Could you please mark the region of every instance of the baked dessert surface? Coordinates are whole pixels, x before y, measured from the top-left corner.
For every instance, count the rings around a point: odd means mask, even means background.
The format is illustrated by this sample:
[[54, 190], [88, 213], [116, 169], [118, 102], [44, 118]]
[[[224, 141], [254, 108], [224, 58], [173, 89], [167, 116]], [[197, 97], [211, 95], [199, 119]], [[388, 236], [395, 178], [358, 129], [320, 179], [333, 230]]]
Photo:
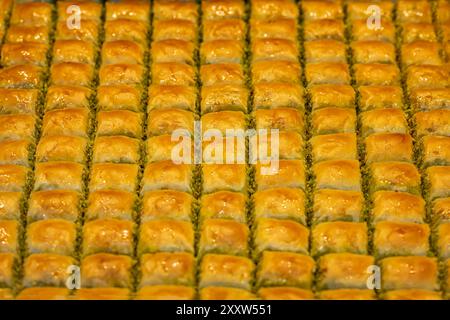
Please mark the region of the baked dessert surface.
[[[24, 1], [0, 0], [0, 299], [133, 299], [296, 300], [449, 299], [450, 290], [450, 3], [446, 0], [355, 1], [351, 0], [218, 0]], [[255, 139], [248, 132], [262, 134]]]

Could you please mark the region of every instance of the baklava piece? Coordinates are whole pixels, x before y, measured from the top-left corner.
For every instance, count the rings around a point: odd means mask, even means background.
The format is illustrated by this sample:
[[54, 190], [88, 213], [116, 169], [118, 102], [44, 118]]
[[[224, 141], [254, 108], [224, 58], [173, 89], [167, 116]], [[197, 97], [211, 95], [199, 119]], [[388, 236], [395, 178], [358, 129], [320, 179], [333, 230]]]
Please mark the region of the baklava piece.
[[58, 40], [54, 42], [53, 51], [53, 58], [52, 63], [70, 62], [77, 63], [81, 63], [93, 65], [95, 62], [95, 48], [93, 43], [87, 41], [77, 40]]
[[312, 153], [313, 161], [317, 162], [329, 160], [357, 160], [357, 148], [356, 135], [352, 133], [342, 133], [340, 134], [335, 134], [321, 135], [313, 137], [310, 141], [312, 148]]
[[400, 72], [397, 66], [393, 64], [375, 63], [368, 63], [366, 64], [355, 64], [354, 66], [356, 83], [361, 86], [368, 85], [383, 86], [400, 85]]
[[85, 223], [83, 229], [83, 255], [88, 255], [98, 253], [111, 253], [127, 255], [133, 255], [133, 229], [134, 227], [133, 222], [124, 220], [112, 219], [96, 219]]
[[301, 68], [298, 62], [280, 61], [260, 61], [252, 64], [251, 73], [252, 71], [252, 80], [254, 84], [266, 82], [291, 83], [300, 83]]
[[76, 237], [76, 227], [75, 223], [69, 221], [57, 219], [50, 219], [34, 222], [27, 225], [27, 248], [30, 253], [49, 253], [70, 256], [74, 254]]
[[259, 83], [254, 86], [253, 101], [254, 107], [258, 109], [263, 108], [273, 109], [274, 108], [292, 108], [303, 109], [304, 105], [303, 96], [303, 91], [300, 85], [295, 84], [279, 83]]
[[75, 259], [71, 257], [61, 255], [44, 253], [42, 254], [33, 254], [27, 257], [24, 263], [24, 274], [23, 283], [24, 287], [47, 286], [52, 286], [61, 287], [65, 286], [68, 276], [70, 276], [70, 267], [76, 264]]
[[248, 242], [249, 230], [246, 224], [226, 219], [205, 219], [202, 224], [200, 232], [199, 249], [199, 254], [202, 255], [208, 253], [219, 253], [233, 255], [238, 255], [247, 256], [248, 252]]
[[92, 65], [87, 64], [83, 63], [69, 62], [60, 62], [62, 63], [52, 64], [50, 72], [50, 81], [52, 85], [79, 86], [89, 87], [93, 79], [94, 74], [94, 70]]
[[403, 105], [403, 94], [401, 86], [359, 86], [360, 99], [360, 103], [362, 111], [368, 111], [374, 109], [383, 109], [388, 108], [397, 109], [401, 109]]
[[261, 191], [258, 191], [254, 193], [255, 218], [258, 220], [262, 218], [284, 219], [288, 219], [300, 222], [306, 226], [305, 199], [304, 193], [301, 189], [287, 188], [275, 188]]
[[112, 288], [106, 287], [104, 288], [81, 288], [75, 291], [75, 294], [70, 298], [77, 300], [128, 300], [130, 296], [129, 290], [124, 288]]
[[319, 289], [367, 289], [367, 281], [371, 274], [370, 267], [374, 265], [376, 260], [371, 256], [348, 253], [331, 253], [320, 257], [318, 264], [319, 272], [318, 281], [317, 285]]
[[[215, 193], [207, 194], [202, 196], [199, 217], [200, 221], [208, 219], [230, 219], [244, 224], [246, 220], [246, 198], [244, 194], [236, 192], [224, 191], [220, 191]], [[190, 213], [190, 205], [185, 209], [186, 213]]]
[[417, 135], [420, 137], [427, 135], [436, 135], [447, 136], [450, 131], [450, 110], [433, 110], [426, 112], [419, 112], [414, 115], [416, 126]]
[[204, 194], [219, 191], [227, 191], [244, 192], [246, 187], [246, 169], [245, 165], [237, 164], [210, 164], [202, 166], [203, 172], [203, 190]]
[[252, 260], [242, 257], [214, 254], [206, 254], [202, 259], [200, 265], [200, 274], [199, 285], [200, 289], [212, 286], [223, 286], [234, 287], [249, 290], [251, 289], [251, 282], [253, 277], [254, 267]]
[[164, 253], [146, 254], [141, 257], [140, 264], [140, 269], [142, 276], [140, 282], [141, 287], [157, 285], [175, 285], [192, 286], [195, 281], [195, 259], [192, 254], [179, 252], [180, 253]]
[[132, 111], [126, 110], [117, 110], [113, 111], [100, 111], [97, 115], [97, 136], [103, 136], [120, 135], [127, 136], [133, 138], [140, 138], [142, 133], [142, 125], [141, 127], [142, 118], [141, 114]]
[[253, 253], [257, 256], [266, 250], [273, 251], [281, 251], [301, 253], [304, 254], [308, 254], [308, 246], [309, 232], [308, 228], [297, 222], [288, 220], [264, 218], [259, 218], [257, 222], [254, 237], [255, 247]]
[[340, 133], [356, 133], [356, 110], [340, 108], [329, 107], [314, 111], [312, 114], [312, 131], [313, 135], [331, 134]]
[[374, 222], [386, 221], [397, 222], [423, 223], [425, 218], [425, 200], [420, 196], [404, 192], [390, 191], [378, 191], [373, 194], [373, 204], [372, 213]]
[[83, 185], [82, 181], [83, 177], [84, 166], [80, 164], [71, 162], [55, 161], [56, 162], [37, 163], [36, 166], [35, 176], [34, 191], [49, 190], [71, 190], [81, 192]]
[[46, 98], [45, 107], [45, 111], [49, 111], [57, 109], [87, 108], [88, 109], [90, 105], [90, 99], [92, 95], [92, 91], [88, 88], [80, 86], [59, 86], [53, 85], [48, 88]]
[[28, 174], [28, 169], [25, 167], [17, 165], [0, 165], [0, 192], [22, 192], [25, 186]]
[[46, 112], [43, 119], [42, 130], [42, 136], [53, 136], [57, 135], [76, 136], [83, 137], [87, 138], [87, 136], [89, 125], [89, 111], [86, 109], [77, 108], [75, 109], [62, 109], [54, 110]]
[[272, 188], [305, 188], [305, 168], [303, 160], [271, 160], [267, 162], [258, 162], [256, 165], [256, 173], [255, 180], [259, 190], [264, 190]]
[[0, 246], [0, 253], [10, 253], [15, 254], [18, 250], [18, 229], [19, 225], [17, 221], [11, 220], [0, 221], [0, 233], [1, 237]]
[[256, 129], [267, 129], [290, 130], [299, 132], [303, 132], [304, 128], [304, 120], [303, 113], [298, 110], [293, 109], [289, 108], [278, 108], [280, 109], [264, 110], [256, 110], [255, 115]]
[[32, 143], [28, 140], [14, 140], [10, 141], [4, 141], [0, 142], [0, 165], [6, 165], [10, 164], [15, 165], [28, 166], [28, 161], [29, 149]]
[[20, 211], [22, 193], [18, 192], [0, 192], [0, 220], [18, 220], [20, 216]]
[[352, 48], [353, 58], [355, 63], [396, 63], [396, 58], [395, 47], [392, 43], [377, 41], [356, 41], [352, 43]]
[[81, 265], [82, 282], [81, 285], [84, 288], [93, 288], [110, 287], [127, 288], [131, 286], [131, 271], [133, 264], [132, 258], [126, 256], [103, 253], [88, 256], [83, 259]]
[[354, 108], [355, 102], [355, 92], [353, 88], [349, 85], [322, 84], [318, 85], [314, 85], [309, 88], [310, 93], [311, 97], [311, 101], [313, 110], [330, 107], [337, 108]]
[[[208, 20], [214, 20], [243, 19], [245, 12], [245, 7], [243, 1], [239, 0], [216, 0], [218, 1], [206, 2], [202, 2], [203, 19]], [[195, 13], [197, 12], [195, 8]]]
[[0, 114], [35, 114], [36, 109], [38, 101], [38, 90], [34, 89], [6, 89], [0, 88]]
[[102, 190], [90, 192], [88, 200], [88, 204], [86, 212], [86, 220], [105, 219], [113, 219], [132, 220], [135, 200], [135, 195], [131, 192], [112, 190]]
[[30, 194], [29, 207], [27, 215], [28, 221], [30, 222], [49, 219], [63, 219], [68, 221], [75, 222], [78, 218], [80, 206], [80, 195], [77, 191], [63, 190], [48, 190], [44, 191], [35, 191]]
[[313, 259], [306, 255], [296, 253], [264, 251], [261, 257], [256, 275], [258, 287], [273, 286], [291, 286], [306, 289], [310, 289], [312, 284], [315, 267], [315, 263]]
[[373, 191], [377, 191], [381, 190], [401, 192], [408, 192], [414, 194], [419, 194], [420, 186], [420, 175], [414, 164], [394, 161], [389, 162], [384, 162], [374, 163], [370, 165], [371, 175], [372, 180], [371, 187]]
[[274, 60], [280, 60], [294, 62], [298, 62], [298, 52], [299, 50], [296, 44], [296, 42], [288, 40], [282, 39], [266, 39], [255, 39], [252, 43], [252, 64], [259, 61]]
[[381, 133], [404, 134], [405, 136], [409, 132], [406, 118], [404, 112], [400, 109], [387, 108], [385, 109], [378, 109], [364, 112], [361, 116], [361, 129], [363, 136], [367, 136], [372, 134]]
[[429, 185], [429, 196], [431, 199], [449, 197], [450, 195], [450, 167], [444, 166], [435, 166], [433, 167], [429, 167], [426, 171], [426, 173]]
[[54, 135], [52, 136], [46, 136], [41, 138], [36, 150], [36, 159], [38, 162], [61, 161], [68, 161], [82, 163], [86, 160], [85, 152], [87, 144], [87, 140], [82, 137], [59, 135]]
[[312, 230], [311, 255], [318, 256], [329, 253], [344, 253], [367, 254], [367, 245], [368, 241], [367, 232], [367, 225], [363, 222], [351, 222], [338, 221], [334, 222], [325, 222], [317, 224]]
[[89, 185], [90, 191], [105, 190], [115, 190], [132, 192], [136, 189], [138, 170], [138, 165], [134, 164], [112, 163], [97, 163], [92, 166], [91, 177]]
[[96, 163], [106, 162], [119, 163], [137, 163], [139, 160], [139, 141], [135, 139], [124, 136], [104, 136], [102, 137], [98, 137], [95, 139], [93, 155], [93, 162]]
[[369, 136], [365, 139], [366, 159], [366, 163], [386, 161], [399, 161], [412, 162], [413, 158], [413, 143], [412, 138], [409, 134], [389, 133], [377, 133]]
[[166, 109], [164, 110], [154, 110], [150, 111], [148, 116], [147, 131], [148, 135], [157, 135], [172, 134], [176, 130], [184, 130], [188, 134], [194, 134], [194, 113], [185, 110], [175, 109]]
[[316, 189], [334, 189], [354, 191], [361, 191], [361, 178], [359, 164], [359, 160], [328, 160], [313, 165], [313, 169], [316, 181]]
[[319, 223], [329, 221], [353, 221], [355, 222], [362, 221], [363, 197], [363, 193], [356, 191], [350, 191], [326, 189], [316, 191], [314, 196], [313, 217], [313, 223]]
[[421, 224], [405, 222], [398, 222], [382, 221], [375, 224], [374, 239], [374, 246], [375, 252], [378, 257], [382, 257], [398, 255], [407, 256], [407, 255], [424, 256], [428, 254], [429, 250], [429, 243], [430, 229], [427, 224]]
[[[194, 86], [195, 82], [195, 72], [193, 66], [184, 63], [174, 62], [168, 62], [164, 63], [153, 63], [151, 67], [152, 79], [152, 83], [156, 85], [166, 85], [189, 86]], [[204, 85], [209, 85], [205, 81], [203, 76], [204, 72], [202, 72], [202, 80]], [[203, 70], [207, 67], [203, 65], [202, 70]], [[213, 71], [207, 72], [209, 75]], [[216, 75], [221, 77], [223, 75]], [[215, 67], [212, 64], [211, 67]]]
[[99, 72], [99, 81], [100, 85], [138, 85], [142, 82], [144, 75], [144, 68], [142, 65], [134, 64], [114, 64], [110, 65], [105, 65], [100, 67]]
[[438, 273], [438, 267], [436, 258], [407, 256], [408, 257], [393, 257], [385, 258], [380, 261], [381, 269], [381, 278], [383, 290], [412, 289], [439, 290]]
[[148, 164], [145, 169], [143, 179], [143, 185], [142, 192], [161, 189], [169, 189], [186, 192], [191, 192], [192, 166], [185, 164], [175, 164], [170, 160], [164, 161]]
[[248, 92], [243, 86], [239, 85], [213, 85], [211, 86], [206, 86], [202, 87], [201, 96], [202, 94], [201, 109], [202, 113], [214, 112], [228, 110], [237, 110], [241, 111], [246, 112], [247, 108], [247, 104]]
[[[165, 63], [169, 62], [186, 63], [192, 65], [194, 64], [193, 56], [194, 54], [194, 44], [188, 41], [178, 40], [173, 39], [164, 40], [158, 41], [152, 43], [151, 53], [152, 59], [152, 63]], [[236, 50], [240, 50], [237, 48], [232, 48]]]
[[309, 84], [309, 85], [326, 84], [350, 84], [350, 76], [348, 66], [346, 63], [339, 63], [324, 62], [320, 63], [308, 63], [306, 66], [306, 78]]
[[157, 20], [153, 22], [153, 32], [152, 36], [154, 41], [158, 41], [171, 39], [195, 42], [197, 37], [196, 29], [196, 25], [192, 22], [187, 20], [183, 20], [171, 20], [159, 21]]
[[194, 253], [194, 232], [192, 224], [186, 221], [166, 220], [152, 220], [141, 224], [138, 250], [140, 254], [165, 251], [166, 252], [185, 252]]
[[450, 165], [450, 137], [442, 136], [425, 136], [422, 141], [423, 151], [423, 161], [426, 166], [433, 165]]
[[97, 90], [97, 97], [99, 110], [103, 111], [122, 110], [128, 110], [136, 112], [140, 112], [141, 92], [137, 87], [126, 85], [109, 85], [107, 86], [99, 86]]

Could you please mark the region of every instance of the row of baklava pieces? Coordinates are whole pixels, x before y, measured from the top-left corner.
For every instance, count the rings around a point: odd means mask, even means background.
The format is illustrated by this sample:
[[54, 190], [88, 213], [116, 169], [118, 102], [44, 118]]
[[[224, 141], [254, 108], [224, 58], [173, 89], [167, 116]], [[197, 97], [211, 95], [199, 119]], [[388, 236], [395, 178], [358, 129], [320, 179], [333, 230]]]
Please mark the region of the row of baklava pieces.
[[[333, 18], [333, 26], [340, 26], [339, 36], [333, 35], [339, 28], [322, 28], [322, 37], [335, 40], [310, 40], [305, 41], [306, 78], [311, 99], [313, 115], [317, 112], [334, 112], [335, 116], [349, 114], [355, 119], [355, 93], [350, 84], [350, 74], [347, 62], [346, 46], [344, 42], [344, 30], [342, 9], [340, 4], [328, 3], [328, 11], [327, 18]], [[323, 193], [330, 193], [341, 201], [352, 198], [353, 205], [362, 199], [360, 166], [358, 160], [357, 138], [354, 124], [339, 122], [344, 125], [336, 128], [338, 133], [331, 131], [324, 135], [313, 136], [311, 142], [315, 187]], [[375, 226], [374, 245], [377, 258], [386, 258], [378, 262], [382, 268], [382, 280], [381, 289], [385, 292], [387, 297], [398, 295], [393, 289], [400, 289], [385, 281], [385, 273], [389, 273], [387, 266], [391, 260], [385, 257], [392, 255], [414, 255], [415, 243], [406, 243], [411, 250], [404, 250], [405, 241], [399, 240], [392, 242], [392, 234], [400, 234], [396, 237], [401, 239], [404, 232], [415, 234], [418, 233], [426, 248], [424, 255], [428, 253], [428, 234], [421, 235], [428, 225], [415, 225], [384, 221], [383, 217], [378, 217], [380, 222]], [[321, 247], [316, 248], [312, 247], [313, 251], [349, 252], [355, 254], [361, 260], [367, 257], [368, 243], [367, 225], [363, 222], [348, 222], [334, 223], [332, 228], [328, 229], [330, 222], [325, 222], [313, 227], [324, 240]], [[355, 75], [357, 84], [361, 83], [367, 85], [367, 91], [371, 94], [385, 84], [386, 77], [379, 74], [372, 75], [372, 70], [384, 69], [387, 65], [377, 63], [395, 62], [395, 46], [380, 42], [381, 50], [391, 53], [391, 61], [378, 61], [379, 57], [385, 58], [385, 54], [373, 54], [373, 47], [377, 48], [377, 41], [359, 40], [352, 45], [355, 67]], [[386, 151], [385, 142], [388, 138], [379, 134], [371, 135], [368, 126], [379, 124], [378, 114], [372, 121], [369, 117], [362, 115], [362, 134], [366, 136], [365, 143], [373, 149], [366, 155], [369, 163], [380, 160]], [[422, 259], [422, 257], [398, 257], [399, 261], [415, 270], [421, 264], [432, 264], [437, 271], [436, 261]], [[395, 164], [386, 162], [374, 164], [382, 167], [373, 176], [380, 182], [393, 177], [379, 176], [387, 172], [395, 175], [397, 168], [389, 168]], [[387, 190], [379, 193], [381, 204], [391, 201], [397, 194], [388, 188], [382, 186], [378, 189]], [[430, 290], [439, 290], [439, 284], [434, 280], [423, 287], [423, 283], [417, 282], [407, 288], [418, 288]], [[341, 287], [352, 286], [344, 279], [337, 279], [335, 284]], [[362, 221], [366, 218], [358, 215], [344, 217], [355, 221]], [[315, 16], [309, 17], [306, 10], [306, 17], [325, 24], [330, 21], [321, 19]], [[403, 297], [416, 295], [416, 291], [402, 292]], [[430, 291], [427, 295], [438, 298], [441, 294]], [[369, 38], [373, 37], [369, 31], [358, 36]], [[391, 137], [396, 139], [403, 143], [402, 137]], [[314, 203], [314, 212], [320, 203]], [[348, 213], [348, 209], [338, 213], [343, 214]], [[410, 132], [406, 126], [406, 133]], [[402, 166], [401, 162], [395, 165]], [[315, 196], [315, 201], [319, 198]], [[327, 217], [332, 219], [337, 217]]]
[[[29, 168], [30, 148], [35, 130], [35, 117], [34, 112], [37, 107], [38, 91], [42, 81], [40, 72], [46, 71], [37, 66], [45, 66], [47, 62], [47, 52], [49, 48], [49, 38], [52, 10], [52, 6], [48, 4], [14, 5], [11, 16], [10, 27], [7, 31], [6, 42], [3, 46], [1, 55], [2, 63], [8, 67], [8, 72], [13, 74], [15, 78], [5, 77], [2, 82], [3, 89], [18, 80], [20, 86], [20, 80], [28, 81], [33, 90], [23, 90], [18, 93], [4, 89], [5, 94], [1, 117], [2, 129], [1, 147], [2, 151], [2, 162], [0, 168], [2, 173], [1, 186], [2, 220], [0, 221], [1, 239], [0, 261], [1, 267], [1, 286], [13, 287], [14, 271], [16, 260], [19, 256], [19, 228], [22, 209], [21, 200], [25, 197], [23, 193], [30, 175]], [[9, 106], [14, 110], [21, 110], [24, 104], [31, 108], [25, 112], [33, 111], [33, 114], [19, 116], [17, 120], [3, 113], [10, 113]], [[37, 38], [45, 43], [30, 42], [25, 36], [28, 30], [39, 30]], [[33, 8], [37, 8], [37, 14], [32, 13]], [[35, 245], [39, 248], [39, 239], [41, 235]], [[31, 74], [26, 74], [28, 69]], [[37, 223], [32, 228], [38, 227]]]
[[[388, 86], [376, 88], [379, 93], [377, 99], [367, 100], [367, 86], [361, 86], [357, 89], [361, 95], [361, 106], [362, 132], [364, 139], [366, 164], [373, 176], [377, 170], [384, 174], [391, 186], [384, 192], [370, 186], [372, 207], [371, 214], [374, 224], [373, 242], [375, 253], [379, 257], [397, 255], [408, 255], [425, 256], [436, 249], [438, 256], [445, 260], [449, 255], [448, 247], [450, 231], [449, 224], [442, 225], [436, 233], [432, 232], [433, 225], [428, 225], [425, 203], [421, 196], [420, 174], [417, 167], [412, 163], [415, 159], [412, 136], [402, 109], [406, 110], [402, 96], [402, 88], [391, 82]], [[405, 43], [400, 47], [402, 67], [407, 70], [410, 83], [414, 82], [414, 74], [408, 67], [412, 65], [419, 66], [423, 64], [436, 65], [442, 64], [439, 45], [435, 41], [434, 27], [430, 20], [426, 23], [416, 18], [403, 22], [402, 37]], [[422, 121], [418, 121], [419, 126], [430, 126], [427, 117], [431, 115], [431, 118], [448, 117], [448, 111], [435, 110], [448, 107], [450, 100], [450, 89], [440, 87], [440, 79], [429, 88], [422, 88], [423, 84], [419, 83], [413, 91], [411, 102], [416, 110], [429, 111], [435, 114], [421, 113]], [[389, 42], [372, 42], [370, 57], [378, 63], [389, 63], [392, 70], [396, 69], [394, 38], [385, 33], [385, 41], [389, 38]], [[425, 138], [423, 147], [429, 154], [423, 159], [428, 162], [434, 159], [447, 162], [450, 138], [443, 136]], [[443, 192], [447, 180], [445, 176], [439, 181], [435, 180], [431, 187], [432, 191]], [[432, 122], [442, 134], [448, 135], [448, 119], [440, 122]], [[436, 167], [434, 171], [426, 172], [434, 179], [441, 174], [447, 175], [445, 167]], [[353, 59], [357, 64], [361, 59], [361, 54], [353, 41], [352, 46]], [[380, 246], [380, 240], [389, 234], [389, 245]], [[393, 206], [400, 208], [407, 206], [415, 210], [393, 210]], [[391, 28], [390, 17], [386, 15], [384, 23]], [[435, 243], [429, 235], [439, 235], [439, 240]], [[396, 180], [394, 175], [403, 176], [403, 181]], [[374, 120], [367, 125], [367, 119], [372, 116]], [[391, 203], [391, 205], [382, 207], [381, 203]], [[427, 96], [425, 104], [419, 105], [424, 99]], [[383, 165], [391, 166], [388, 171]], [[415, 185], [412, 190], [407, 186]]]
[[[409, 99], [414, 103], [412, 111], [415, 115], [415, 121], [426, 119], [430, 114], [432, 119], [444, 118], [440, 123], [434, 119], [433, 123], [441, 126], [442, 130], [429, 130], [425, 132], [420, 130], [420, 122], [418, 133], [419, 144], [421, 148], [422, 165], [427, 191], [426, 195], [430, 209], [430, 215], [432, 226], [435, 230], [431, 238], [438, 255], [447, 266], [450, 262], [450, 225], [449, 215], [450, 193], [450, 125], [450, 89], [448, 83], [438, 83], [431, 81], [427, 83], [421, 83], [422, 87], [414, 88], [408, 88]], [[402, 49], [409, 47], [412, 60], [405, 57], [406, 51], [402, 52], [402, 66], [407, 68], [410, 63], [430, 68], [432, 66], [447, 68], [443, 63], [441, 55], [441, 46], [435, 33], [442, 25], [444, 45], [446, 49], [447, 60], [450, 56], [449, 52], [448, 40], [448, 26], [450, 22], [450, 3], [443, 1], [438, 1], [436, 9], [438, 27], [433, 26], [430, 11], [424, 11], [423, 16], [417, 19], [418, 30], [414, 30], [404, 21], [400, 21], [400, 26], [403, 30], [402, 43]], [[415, 35], [421, 40], [409, 44], [408, 33]]]
[[[346, 252], [354, 256], [354, 260], [346, 265], [355, 270], [354, 261], [375, 261], [372, 257], [368, 256], [368, 229], [361, 212], [362, 202], [360, 166], [358, 160], [356, 130], [355, 126], [341, 126], [328, 119], [319, 123], [325, 128], [329, 123], [336, 127], [334, 131], [329, 129], [324, 132], [313, 132], [310, 142], [313, 164], [312, 169], [316, 191], [313, 198], [314, 213], [320, 212], [319, 216], [313, 215], [312, 238], [312, 254], [325, 254], [319, 261], [319, 264], [330, 255], [325, 253]], [[343, 11], [340, 3], [316, 2], [317, 6], [311, 6], [307, 3], [303, 4], [304, 24], [304, 38], [305, 74], [312, 106], [312, 117], [314, 118], [321, 114], [335, 114], [335, 118], [340, 115], [348, 114], [356, 119], [354, 92], [350, 84], [350, 75], [347, 63], [346, 46], [344, 42], [344, 34]], [[321, 197], [325, 197], [338, 203], [344, 201], [351, 202], [354, 216], [344, 216], [350, 209], [333, 212], [329, 208], [321, 206]], [[333, 285], [339, 288], [351, 288], [353, 284], [344, 278], [339, 278], [344, 274], [340, 274], [334, 280]], [[375, 294], [369, 290], [363, 290], [354, 296], [368, 299]], [[316, 36], [312, 35], [307, 28], [310, 24], [322, 27]], [[360, 210], [355, 210], [357, 201], [361, 205]], [[317, 280], [324, 276], [319, 272]], [[369, 43], [361, 41], [363, 47]], [[313, 241], [316, 237], [321, 240]]]

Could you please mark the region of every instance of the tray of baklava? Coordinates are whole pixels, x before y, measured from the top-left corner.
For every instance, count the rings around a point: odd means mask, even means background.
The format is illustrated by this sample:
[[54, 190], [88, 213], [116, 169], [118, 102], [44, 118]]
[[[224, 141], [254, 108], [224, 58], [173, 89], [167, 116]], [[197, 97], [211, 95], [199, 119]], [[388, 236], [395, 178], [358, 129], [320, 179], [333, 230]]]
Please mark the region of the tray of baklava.
[[210, 0], [28, 1], [0, 0], [0, 299], [235, 300], [296, 300], [449, 299], [450, 289], [450, 2], [446, 0]]

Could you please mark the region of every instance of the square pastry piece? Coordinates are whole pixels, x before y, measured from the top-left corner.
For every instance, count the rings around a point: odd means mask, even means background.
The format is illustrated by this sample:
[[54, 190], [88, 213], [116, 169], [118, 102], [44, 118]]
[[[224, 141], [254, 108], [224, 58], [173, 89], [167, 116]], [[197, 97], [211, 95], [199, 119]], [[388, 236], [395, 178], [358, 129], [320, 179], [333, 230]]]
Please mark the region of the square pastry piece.
[[426, 257], [421, 257], [407, 256], [405, 257], [391, 257], [382, 259], [381, 262], [382, 288], [385, 290], [408, 289], [439, 290], [438, 274], [438, 266], [436, 258]]
[[255, 192], [253, 196], [254, 197], [255, 215], [256, 219], [265, 218], [284, 219], [288, 219], [300, 222], [306, 226], [305, 200], [304, 190], [292, 188], [274, 188]]
[[105, 253], [101, 253], [88, 256], [83, 259], [81, 263], [82, 285], [83, 288], [116, 287], [123, 288], [127, 288], [131, 286], [131, 271], [133, 264], [132, 258], [128, 256]]
[[381, 190], [403, 192], [408, 192], [414, 194], [420, 194], [420, 175], [416, 167], [410, 163], [392, 161], [390, 162], [379, 162], [371, 164], [370, 166], [372, 180], [371, 185], [372, 190], [375, 191]]
[[355, 222], [362, 221], [363, 198], [363, 194], [358, 191], [350, 191], [327, 189], [316, 190], [314, 195], [313, 216], [313, 223], [318, 223], [328, 221], [353, 221]]
[[314, 164], [313, 169], [315, 176], [317, 189], [334, 189], [354, 191], [361, 191], [361, 178], [359, 164], [359, 160], [329, 160]]
[[405, 222], [394, 222], [385, 221], [376, 223], [374, 234], [374, 244], [375, 252], [378, 257], [382, 257], [398, 255], [406, 256], [410, 255], [419, 256], [426, 256], [429, 252], [429, 245], [430, 229], [427, 224], [421, 224]]
[[183, 285], [190, 286], [194, 285], [195, 277], [195, 259], [193, 255], [188, 253], [156, 253], [154, 254], [146, 254], [141, 257], [140, 268], [142, 275], [140, 282], [141, 287], [152, 285]]
[[211, 194], [203, 195], [201, 201], [199, 217], [201, 222], [205, 219], [230, 219], [238, 222], [245, 223], [246, 219], [246, 198], [244, 194], [236, 192], [224, 191], [219, 191]]
[[331, 253], [323, 256], [319, 259], [318, 266], [319, 270], [318, 287], [321, 289], [342, 289], [346, 288], [363, 289], [367, 289], [367, 281], [370, 275], [371, 275], [369, 267], [375, 264], [375, 259], [371, 256], [348, 253]]
[[194, 253], [194, 231], [191, 222], [171, 220], [154, 220], [145, 222], [141, 225], [140, 230], [138, 249], [139, 254], [158, 252], [164, 251], [167, 252], [185, 252]]
[[[157, 190], [153, 191], [149, 191], [144, 193], [141, 216], [142, 222], [161, 219], [173, 219], [177, 220], [190, 221], [192, 206], [194, 199], [190, 194], [183, 192], [171, 190]], [[224, 204], [228, 206], [228, 203]]]
[[199, 247], [199, 254], [202, 255], [206, 253], [222, 253], [232, 255], [238, 255], [247, 256], [248, 252], [248, 242], [249, 230], [246, 224], [226, 219], [207, 219], [201, 224]]
[[367, 232], [367, 227], [366, 223], [350, 222], [327, 222], [321, 223], [315, 226], [312, 231], [312, 244], [311, 253], [316, 256], [328, 253], [337, 253], [344, 252], [362, 254], [367, 254], [367, 245], [368, 241]]
[[249, 290], [251, 287], [251, 281], [253, 277], [254, 265], [250, 259], [236, 256], [212, 254], [207, 254], [202, 259], [200, 265], [200, 274], [199, 287], [202, 288], [212, 286], [223, 286], [234, 287]]

